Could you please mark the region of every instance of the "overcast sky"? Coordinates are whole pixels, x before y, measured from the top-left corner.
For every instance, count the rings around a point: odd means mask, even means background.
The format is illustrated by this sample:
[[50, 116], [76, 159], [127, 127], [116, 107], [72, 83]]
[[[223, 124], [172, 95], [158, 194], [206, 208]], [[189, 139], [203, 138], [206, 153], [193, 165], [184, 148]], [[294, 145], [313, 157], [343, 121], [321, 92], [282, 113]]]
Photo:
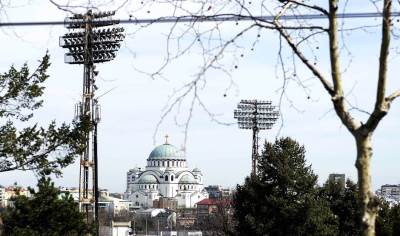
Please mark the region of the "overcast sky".
[[[164, 24], [147, 27], [134, 34], [141, 26], [130, 24], [122, 26], [127, 30], [128, 35], [115, 60], [97, 67], [100, 72], [97, 82], [99, 95], [106, 93], [100, 100], [102, 111], [102, 119], [99, 128], [99, 175], [101, 187], [116, 192], [123, 192], [126, 187], [126, 171], [136, 166], [144, 166], [148, 155], [154, 147], [153, 138], [154, 132], [169, 98], [198, 71], [201, 60], [198, 48], [194, 47], [189, 55], [183, 56], [166, 68], [164, 78], [153, 79], [137, 70], [150, 72], [162, 64], [165, 57], [166, 37], [170, 25]], [[278, 136], [289, 136], [304, 144], [307, 151], [306, 157], [322, 183], [330, 173], [345, 173], [347, 177], [356, 180], [356, 170], [354, 166], [356, 153], [354, 141], [346, 129], [341, 125], [323, 88], [300, 64], [297, 72], [304, 77], [307, 93], [293, 81], [288, 86], [288, 99], [284, 98], [281, 106], [283, 117], [272, 130], [260, 132], [261, 139], [272, 141]], [[225, 55], [226, 68], [230, 68], [231, 78], [220, 71], [211, 71], [207, 74], [206, 83], [199, 94], [206, 107], [224, 123], [234, 123], [233, 111], [241, 99], [272, 100], [274, 104], [278, 104], [281, 94], [279, 89], [283, 83], [276, 72], [278, 40], [276, 33], [261, 31], [260, 42], [251, 50], [257, 32], [251, 32], [239, 40], [236, 55], [244, 55], [232, 61], [233, 49]], [[47, 50], [51, 56], [50, 78], [47, 82], [44, 107], [37, 112], [33, 121], [44, 125], [52, 120], [69, 122], [74, 117], [74, 105], [81, 100], [83, 67], [64, 63], [64, 50], [58, 46], [58, 37], [68, 31], [61, 26], [25, 27], [3, 28], [0, 32], [0, 70], [5, 71], [13, 64], [20, 67], [25, 61], [34, 67]], [[188, 164], [190, 168], [200, 167], [205, 177], [205, 184], [216, 184], [231, 187], [241, 183], [250, 171], [251, 131], [239, 130], [236, 125], [215, 124], [203, 109], [196, 104], [189, 128], [186, 146]], [[364, 31], [358, 31], [346, 36], [346, 45], [352, 53], [352, 58], [343, 52], [345, 59], [343, 67], [351, 60], [351, 64], [344, 74], [346, 92], [349, 100], [360, 108], [371, 111], [375, 95], [379, 42], [379, 29], [372, 28]], [[383, 184], [399, 184], [400, 148], [398, 134], [400, 130], [400, 102], [396, 101], [392, 106], [390, 113], [381, 123], [373, 138], [374, 155], [372, 163], [374, 189]], [[33, 0], [7, 10], [7, 15], [2, 15], [2, 21], [20, 21], [63, 20], [67, 13], [61, 11], [46, 1]], [[156, 135], [156, 146], [164, 143], [164, 136], [168, 133], [170, 143], [182, 148], [185, 137], [182, 126], [176, 125], [187, 120], [189, 98], [184, 103], [180, 111], [175, 110], [165, 119]], [[22, 185], [35, 185], [37, 179], [32, 173], [12, 172], [0, 174], [0, 184], [7, 185], [17, 182]], [[65, 169], [63, 178], [55, 180], [57, 184], [64, 186], [78, 186], [79, 167], [76, 163]], [[399, 57], [391, 55], [388, 92], [400, 88], [399, 71]], [[326, 53], [326, 41], [322, 38], [319, 43], [320, 49], [318, 64], [326, 73], [329, 63]], [[144, 17], [146, 12], [151, 18], [169, 13], [156, 6], [149, 6], [135, 16]], [[235, 32], [235, 23], [224, 23], [223, 37]], [[129, 5], [116, 12], [119, 18], [129, 18]], [[354, 25], [373, 24], [376, 19], [352, 20]], [[235, 86], [230, 87], [231, 79], [235, 82]], [[357, 117], [363, 117], [363, 113], [357, 113]]]

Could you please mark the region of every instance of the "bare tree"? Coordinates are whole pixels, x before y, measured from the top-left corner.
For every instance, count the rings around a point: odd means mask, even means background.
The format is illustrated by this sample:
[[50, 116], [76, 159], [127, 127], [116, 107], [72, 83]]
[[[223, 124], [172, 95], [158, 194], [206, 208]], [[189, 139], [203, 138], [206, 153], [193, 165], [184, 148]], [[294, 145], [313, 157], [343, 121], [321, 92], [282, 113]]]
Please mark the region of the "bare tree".
[[[222, 71], [230, 78], [230, 71], [224, 56], [241, 47], [237, 41], [255, 31], [268, 30], [276, 33], [279, 42], [278, 63], [281, 69], [280, 76], [283, 82], [282, 95], [286, 93], [286, 83], [290, 80], [294, 80], [307, 91], [307, 89], [297, 72], [298, 63], [303, 65], [322, 86], [324, 90], [330, 97], [334, 110], [342, 123], [354, 138], [356, 144], [357, 154], [355, 163], [358, 173], [358, 184], [360, 191], [360, 200], [363, 213], [361, 220], [363, 235], [374, 235], [375, 229], [375, 221], [378, 203], [372, 191], [371, 178], [372, 137], [380, 122], [387, 114], [393, 101], [400, 96], [400, 90], [387, 91], [389, 54], [398, 52], [398, 46], [390, 47], [390, 40], [398, 40], [398, 33], [393, 25], [392, 16], [394, 3], [398, 7], [398, 1], [388, 0], [372, 0], [362, 2], [363, 6], [369, 4], [375, 7], [376, 11], [382, 19], [381, 23], [349, 27], [345, 27], [343, 20], [339, 20], [342, 14], [346, 12], [349, 0], [328, 0], [324, 3], [317, 0], [265, 0], [255, 1], [233, 0], [176, 1], [170, 0], [145, 0], [135, 3], [140, 6], [135, 6], [133, 1], [110, 1], [133, 15], [142, 11], [148, 11], [152, 7], [170, 9], [171, 13], [168, 17], [174, 17], [175, 23], [171, 24], [167, 39], [167, 44], [165, 60], [157, 70], [148, 74], [153, 78], [162, 77], [164, 69], [179, 57], [191, 53], [191, 49], [198, 46], [202, 52], [202, 63], [198, 72], [191, 81], [175, 91], [166, 107], [160, 122], [176, 107], [180, 108], [183, 100], [189, 98], [190, 108], [184, 126], [186, 130], [192, 118], [193, 106], [197, 104], [216, 121], [214, 114], [207, 109], [199, 95], [199, 91], [207, 81], [207, 73], [212, 70]], [[353, 104], [347, 99], [344, 87], [345, 77], [341, 67], [351, 55], [347, 48], [344, 33], [370, 29], [380, 28], [381, 34], [377, 77], [376, 81], [377, 85], [373, 109], [369, 112]], [[245, 24], [229, 35], [222, 30], [224, 22], [227, 18], [239, 21], [246, 20]], [[315, 52], [315, 49], [325, 49], [329, 59], [329, 70], [317, 64], [317, 60], [323, 60], [324, 56]], [[202, 27], [203, 21], [214, 21], [211, 27]], [[256, 44], [261, 42], [258, 34], [252, 45], [252, 51]], [[284, 54], [285, 50], [289, 51], [290, 66]], [[365, 113], [365, 120], [358, 117], [357, 112]], [[326, 42], [327, 47], [313, 46], [322, 42]], [[234, 62], [243, 55], [233, 53], [234, 57]], [[319, 20], [310, 20], [311, 16], [318, 16]], [[180, 21], [186, 21], [183, 27], [178, 26]], [[343, 51], [347, 51], [348, 55], [343, 57]], [[149, 26], [158, 21], [155, 19]], [[159, 20], [166, 19], [162, 16]], [[235, 83], [230, 80], [230, 85]], [[134, 37], [135, 33], [129, 34]]]
[[[278, 55], [278, 61], [281, 67], [281, 76], [284, 82], [282, 93], [286, 93], [285, 82], [293, 78], [302, 86], [300, 79], [296, 78], [296, 64], [302, 64], [322, 86], [330, 97], [334, 110], [342, 123], [354, 138], [357, 150], [356, 165], [358, 173], [358, 183], [363, 214], [361, 219], [363, 235], [375, 235], [375, 221], [378, 203], [372, 191], [371, 176], [372, 140], [373, 134], [380, 122], [387, 114], [393, 101], [400, 96], [400, 90], [395, 90], [390, 93], [387, 91], [389, 54], [391, 50], [396, 51], [397, 47], [390, 48], [390, 40], [398, 38], [392, 23], [393, 4], [398, 3], [391, 0], [375, 1], [370, 1], [363, 4], [372, 4], [380, 15], [382, 20], [379, 24], [345, 28], [343, 21], [339, 20], [341, 7], [344, 13], [349, 1], [345, 1], [340, 5], [338, 0], [327, 0], [325, 5], [321, 1], [303, 0], [266, 0], [257, 2], [237, 0], [231, 1], [166, 1], [142, 1], [139, 10], [147, 6], [157, 4], [161, 6], [168, 5], [173, 11], [171, 16], [176, 17], [176, 23], [171, 25], [170, 32], [167, 36], [167, 50], [165, 60], [158, 70], [149, 74], [153, 77], [161, 76], [164, 68], [177, 58], [188, 53], [194, 45], [199, 46], [203, 52], [203, 63], [199, 71], [191, 82], [183, 86], [177, 93], [166, 113], [170, 112], [173, 106], [180, 104], [182, 99], [187, 96], [193, 101], [199, 100], [200, 107], [204, 105], [198, 95], [198, 87], [206, 81], [206, 74], [210, 69], [222, 70], [229, 75], [229, 71], [222, 63], [222, 58], [230, 49], [239, 47], [236, 41], [252, 30], [269, 30], [276, 32], [281, 43]], [[367, 112], [356, 106], [352, 105], [346, 97], [344, 88], [343, 61], [342, 50], [347, 50], [343, 33], [377, 27], [381, 29], [380, 52], [378, 68], [376, 95], [374, 108], [371, 112]], [[330, 68], [328, 72], [316, 64], [317, 56], [312, 45], [316, 42], [323, 42], [323, 37], [327, 37], [327, 52], [329, 56]], [[246, 26], [229, 36], [221, 32], [223, 17], [238, 20], [247, 20]], [[288, 48], [292, 56], [292, 65], [288, 66], [283, 55], [283, 51]], [[214, 25], [210, 29], [199, 26], [203, 21], [216, 20]], [[192, 18], [189, 23], [185, 23], [185, 27], [178, 27], [179, 20]], [[367, 115], [365, 120], [360, 119], [353, 113], [361, 111]], [[192, 35], [192, 42], [185, 44], [180, 42]], [[316, 21], [310, 20], [310, 15], [319, 16], [321, 20]], [[259, 17], [255, 13], [271, 17]], [[259, 42], [258, 35], [255, 44]]]

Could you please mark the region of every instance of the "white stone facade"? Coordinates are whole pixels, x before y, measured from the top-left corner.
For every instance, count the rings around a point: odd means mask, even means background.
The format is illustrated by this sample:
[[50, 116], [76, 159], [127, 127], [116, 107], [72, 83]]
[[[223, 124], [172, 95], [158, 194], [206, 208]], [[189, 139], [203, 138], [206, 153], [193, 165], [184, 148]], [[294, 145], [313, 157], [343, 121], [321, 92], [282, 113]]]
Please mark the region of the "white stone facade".
[[132, 169], [127, 172], [127, 188], [124, 196], [132, 202], [138, 208], [147, 208], [153, 206], [153, 201], [161, 197], [174, 198], [178, 201], [178, 208], [194, 208], [198, 202], [208, 197], [208, 193], [204, 190], [203, 181], [203, 175], [199, 169], [189, 170], [186, 160], [182, 151], [170, 144], [166, 143], [155, 148], [150, 154], [147, 160], [147, 165], [144, 170], [137, 168]]

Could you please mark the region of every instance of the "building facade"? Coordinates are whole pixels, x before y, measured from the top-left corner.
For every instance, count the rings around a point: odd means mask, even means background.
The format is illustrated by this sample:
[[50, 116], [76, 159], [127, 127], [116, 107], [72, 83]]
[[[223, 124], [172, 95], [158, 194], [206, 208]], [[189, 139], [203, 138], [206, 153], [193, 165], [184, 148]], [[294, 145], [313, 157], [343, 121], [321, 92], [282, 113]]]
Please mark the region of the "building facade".
[[382, 185], [379, 191], [377, 191], [377, 195], [382, 197], [386, 199], [388, 201], [395, 202], [399, 202], [400, 200], [400, 185], [384, 184], [386, 185]]
[[132, 201], [134, 206], [138, 208], [146, 208], [153, 207], [154, 202], [160, 203], [160, 198], [176, 199], [178, 208], [194, 208], [198, 202], [208, 197], [208, 194], [205, 190], [203, 184], [203, 173], [198, 169], [189, 170], [184, 153], [180, 150], [166, 141], [163, 145], [158, 146], [154, 148], [147, 159], [147, 164], [145, 169], [137, 168], [132, 169], [127, 172], [127, 188], [123, 198]]
[[31, 196], [29, 189], [18, 186], [15, 183], [15, 185], [7, 187], [1, 186], [0, 184], [0, 208], [3, 208], [11, 206], [11, 207], [14, 206], [14, 198], [18, 196], [24, 196], [28, 198], [32, 197]]

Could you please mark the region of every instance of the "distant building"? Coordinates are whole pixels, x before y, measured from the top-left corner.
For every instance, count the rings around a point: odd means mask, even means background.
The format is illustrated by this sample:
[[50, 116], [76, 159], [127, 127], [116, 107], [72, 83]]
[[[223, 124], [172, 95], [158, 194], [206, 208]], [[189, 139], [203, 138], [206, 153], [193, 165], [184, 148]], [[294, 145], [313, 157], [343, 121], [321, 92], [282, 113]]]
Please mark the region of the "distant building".
[[211, 215], [213, 215], [221, 213], [229, 213], [231, 208], [231, 201], [228, 199], [216, 200], [218, 199], [205, 199], [197, 203], [197, 217], [200, 222], [202, 220], [201, 219], [209, 217]]
[[120, 198], [112, 197], [106, 189], [100, 191], [99, 198], [99, 208], [107, 211], [115, 215], [122, 212], [131, 212], [134, 210], [133, 205], [133, 203], [127, 200]]
[[[118, 198], [117, 195], [113, 194], [113, 195], [109, 193], [107, 189], [101, 189], [99, 192], [99, 209], [107, 212], [111, 214], [111, 215], [115, 215], [121, 212], [122, 211], [132, 211], [134, 210], [133, 205], [133, 203], [129, 201], [122, 198]], [[79, 189], [77, 188], [68, 188], [60, 187], [61, 196], [67, 194], [71, 195], [73, 199], [77, 202], [78, 202], [79, 198]], [[91, 190], [89, 190], [89, 191], [89, 196], [93, 195]]]
[[230, 197], [232, 193], [230, 189], [228, 188], [223, 188], [222, 186], [216, 185], [210, 185], [206, 187], [205, 188], [205, 189], [208, 193], [210, 199], [217, 199], [228, 198]]
[[333, 182], [338, 183], [344, 186], [345, 184], [345, 174], [341, 174], [333, 173], [331, 174], [329, 174], [328, 180]]
[[178, 203], [177, 199], [173, 198], [169, 198], [161, 197], [159, 199], [155, 199], [153, 202], [153, 207], [156, 208], [162, 208], [166, 209], [175, 210], [178, 208]]
[[[66, 195], [68, 193], [74, 200], [74, 201], [78, 202], [79, 198], [79, 189], [74, 187], [70, 188], [66, 187], [59, 187], [60, 195], [61, 196]], [[89, 189], [89, 193], [90, 197], [92, 195], [92, 191], [90, 190]]]
[[13, 186], [5, 187], [0, 185], [0, 207], [4, 208], [9, 206], [13, 206], [14, 204], [14, 198], [18, 196], [32, 197], [31, 196], [30, 191], [26, 188], [24, 188], [15, 184]]
[[0, 186], [0, 208], [6, 207], [5, 206], [5, 201], [4, 203], [5, 199], [5, 187], [1, 185]]
[[381, 186], [380, 190], [377, 191], [377, 195], [382, 197], [389, 201], [393, 201], [398, 202], [400, 201], [400, 185], [393, 185], [387, 184]]
[[189, 170], [183, 151], [170, 144], [166, 141], [164, 144], [154, 148], [147, 159], [147, 165], [143, 171], [141, 168], [135, 168], [128, 171], [127, 176], [127, 187], [124, 198], [134, 203], [134, 207], [139, 208], [149, 208], [153, 207], [153, 203], [159, 204], [165, 200], [159, 200], [160, 198], [173, 199], [177, 200], [177, 208], [194, 208], [198, 202], [208, 197], [208, 193], [204, 190], [203, 183], [203, 173], [198, 169]]

